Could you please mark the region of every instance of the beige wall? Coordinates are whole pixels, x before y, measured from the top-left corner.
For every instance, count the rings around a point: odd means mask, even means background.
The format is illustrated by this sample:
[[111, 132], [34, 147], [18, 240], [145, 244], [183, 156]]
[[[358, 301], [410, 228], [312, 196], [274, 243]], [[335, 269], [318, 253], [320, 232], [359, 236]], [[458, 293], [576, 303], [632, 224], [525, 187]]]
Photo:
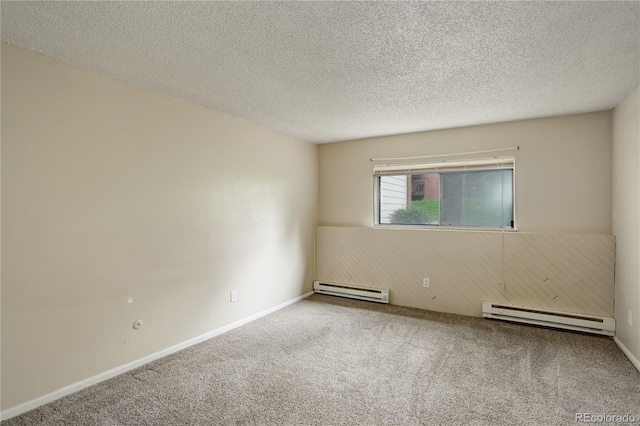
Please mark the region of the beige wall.
[[[611, 235], [611, 112], [593, 113], [351, 141], [319, 146], [320, 207], [317, 234], [317, 279], [347, 284], [389, 288], [391, 303], [450, 313], [479, 316], [483, 300], [515, 305], [613, 317], [615, 239]], [[517, 233], [465, 230], [372, 228], [374, 195], [371, 158], [423, 156], [507, 148], [519, 145], [520, 150], [496, 154], [501, 155], [514, 154], [516, 158], [515, 189], [515, 209]], [[431, 288], [422, 288], [422, 277], [431, 277]], [[486, 157], [490, 154], [473, 154], [454, 158]]]
[[[317, 219], [317, 147], [252, 124], [124, 84], [3, 43], [2, 48], [2, 376], [2, 410], [7, 409], [70, 384], [166, 348], [309, 292], [313, 275], [313, 228]], [[136, 318], [145, 321], [141, 330], [133, 331], [131, 325]], [[229, 303], [229, 290], [238, 289], [238, 302]]]
[[[617, 325], [617, 337], [632, 353], [636, 359], [640, 359], [640, 189], [640, 88], [636, 87], [613, 111], [613, 228], [617, 243], [615, 306]], [[627, 319], [628, 311], [633, 311], [633, 324], [630, 328]]]
[[529, 232], [611, 234], [611, 112], [592, 113], [446, 130], [358, 140], [319, 146], [319, 177], [320, 181], [319, 224], [324, 225], [367, 226], [373, 223], [373, 182], [371, 157], [397, 157], [445, 154], [521, 146], [516, 153], [516, 224], [519, 230]]
[[[317, 279], [323, 281], [389, 289], [391, 304], [471, 316], [481, 316], [482, 302], [487, 301], [518, 306], [610, 317], [614, 314], [614, 279], [615, 241], [613, 236], [603, 235], [560, 234], [511, 232], [436, 230], [414, 230], [366, 227], [318, 227], [316, 231], [317, 251]], [[422, 287], [424, 277], [430, 278], [430, 288]]]
[[[2, 380], [2, 350], [1, 339], [2, 317], [2, 308], [1, 310], [2, 303], [1, 299], [2, 289], [2, 260], [0, 254], [0, 412], [2, 409], [2, 388], [1, 384]], [[2, 235], [1, 228], [1, 222], [2, 200], [1, 192], [2, 182], [1, 175], [2, 177], [1, 156], [1, 136], [2, 132], [1, 107], [2, 102], [0, 100], [0, 236]], [[1, 96], [1, 68], [2, 70], [1, 64], [2, 62], [0, 53], [0, 98]], [[1, 251], [1, 240], [0, 242], [0, 253]]]

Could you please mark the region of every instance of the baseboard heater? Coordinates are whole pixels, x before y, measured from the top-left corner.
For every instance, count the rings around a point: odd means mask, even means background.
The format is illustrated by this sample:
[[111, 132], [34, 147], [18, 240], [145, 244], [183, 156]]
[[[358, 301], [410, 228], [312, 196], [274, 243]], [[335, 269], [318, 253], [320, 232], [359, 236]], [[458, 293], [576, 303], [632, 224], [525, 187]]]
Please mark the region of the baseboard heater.
[[336, 296], [356, 299], [370, 301], [380, 303], [389, 303], [389, 290], [385, 289], [381, 289], [361, 287], [353, 286], [342, 284], [314, 281], [314, 293]]
[[489, 302], [483, 302], [483, 317], [507, 321], [537, 325], [584, 332], [610, 336], [614, 336], [615, 330], [615, 319], [611, 318], [536, 309], [497, 304]]

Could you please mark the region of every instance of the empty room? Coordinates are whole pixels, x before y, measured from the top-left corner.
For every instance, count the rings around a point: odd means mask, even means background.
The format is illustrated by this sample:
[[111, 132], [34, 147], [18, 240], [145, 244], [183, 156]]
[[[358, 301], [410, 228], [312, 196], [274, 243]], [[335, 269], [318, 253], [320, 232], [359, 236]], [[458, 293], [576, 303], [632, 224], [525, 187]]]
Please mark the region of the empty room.
[[0, 412], [3, 425], [395, 425], [640, 424], [640, 2], [431, 2], [1, 1], [1, 267]]

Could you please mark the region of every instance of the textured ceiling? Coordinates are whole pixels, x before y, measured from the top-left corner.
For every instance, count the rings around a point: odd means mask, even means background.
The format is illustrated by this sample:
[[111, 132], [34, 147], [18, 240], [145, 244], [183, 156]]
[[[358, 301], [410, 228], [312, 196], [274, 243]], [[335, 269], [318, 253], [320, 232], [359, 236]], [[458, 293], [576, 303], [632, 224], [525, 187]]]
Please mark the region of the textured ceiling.
[[253, 122], [316, 143], [609, 109], [639, 83], [640, 2], [230, 2], [2, 2], [2, 40], [88, 69]]

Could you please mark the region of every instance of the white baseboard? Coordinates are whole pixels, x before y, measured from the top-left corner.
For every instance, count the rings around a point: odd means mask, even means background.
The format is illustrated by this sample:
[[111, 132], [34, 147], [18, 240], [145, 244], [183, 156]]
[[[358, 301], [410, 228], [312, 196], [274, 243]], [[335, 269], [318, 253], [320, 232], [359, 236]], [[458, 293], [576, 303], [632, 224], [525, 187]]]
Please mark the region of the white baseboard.
[[628, 358], [636, 368], [639, 372], [640, 370], [640, 360], [638, 360], [624, 344], [616, 337], [613, 338], [615, 342]]
[[126, 372], [163, 357], [227, 332], [248, 323], [286, 307], [314, 294], [312, 291], [303, 295], [230, 324], [170, 347], [126, 364], [122, 365], [99, 374], [64, 387], [48, 394], [3, 411], [0, 414], [0, 420], [6, 420], [51, 402], [88, 387]]

